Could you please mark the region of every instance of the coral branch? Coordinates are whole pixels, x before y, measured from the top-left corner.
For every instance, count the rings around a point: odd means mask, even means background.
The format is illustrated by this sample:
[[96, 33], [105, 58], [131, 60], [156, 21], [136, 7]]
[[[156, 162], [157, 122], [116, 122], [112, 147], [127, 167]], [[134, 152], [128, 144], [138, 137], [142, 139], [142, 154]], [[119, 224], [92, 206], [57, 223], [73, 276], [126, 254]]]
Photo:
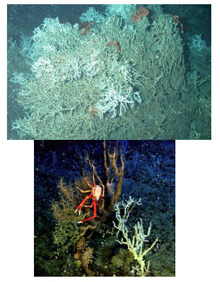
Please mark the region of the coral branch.
[[[117, 223], [113, 222], [114, 226], [117, 231], [116, 235], [119, 239], [116, 241], [120, 244], [127, 245], [128, 249], [133, 255], [138, 264], [139, 265], [133, 266], [133, 271], [135, 271], [138, 276], [145, 276], [149, 269], [149, 260], [146, 265], [145, 257], [153, 248], [159, 239], [157, 237], [152, 244], [145, 245], [149, 242], [147, 239], [150, 236], [152, 224], [151, 222], [148, 228], [147, 234], [144, 233], [144, 230], [142, 220], [138, 221], [134, 228], [134, 235], [130, 238], [128, 229], [126, 225], [131, 211], [135, 205], [141, 205], [141, 198], [138, 202], [130, 196], [129, 199], [124, 201], [124, 200], [114, 205], [114, 209], [116, 214]], [[118, 237], [121, 235], [121, 238]]]

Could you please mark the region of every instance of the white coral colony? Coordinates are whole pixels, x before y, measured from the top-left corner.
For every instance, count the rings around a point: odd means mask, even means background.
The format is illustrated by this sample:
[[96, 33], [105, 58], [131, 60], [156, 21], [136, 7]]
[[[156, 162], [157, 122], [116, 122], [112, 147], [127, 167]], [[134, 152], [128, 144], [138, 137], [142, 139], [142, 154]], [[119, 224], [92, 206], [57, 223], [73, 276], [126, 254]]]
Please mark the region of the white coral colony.
[[[143, 103], [148, 111], [149, 101], [157, 94], [158, 88], [168, 95], [175, 96], [184, 80], [184, 65], [182, 53], [182, 44], [178, 29], [169, 15], [164, 15], [159, 8], [153, 12], [156, 16], [154, 21], [150, 24], [148, 16], [151, 12], [151, 7], [147, 10], [137, 10], [136, 5], [106, 5], [106, 13], [101, 13], [91, 8], [80, 17], [81, 22], [87, 22], [82, 33], [79, 24], [72, 25], [68, 23], [63, 24], [57, 19], [46, 18], [41, 26], [35, 29], [31, 39], [23, 40], [28, 43], [21, 52], [24, 59], [30, 67], [30, 72], [24, 75], [16, 72], [10, 81], [19, 84], [17, 100], [24, 110], [24, 117], [14, 120], [13, 129], [17, 131], [20, 138], [49, 139], [88, 139], [107, 138], [110, 131], [114, 131], [118, 124], [114, 120], [122, 117], [126, 114], [132, 114], [139, 105]], [[132, 21], [132, 16], [139, 15], [139, 20]], [[157, 116], [163, 122], [163, 117]], [[148, 121], [154, 120], [149, 117]]]

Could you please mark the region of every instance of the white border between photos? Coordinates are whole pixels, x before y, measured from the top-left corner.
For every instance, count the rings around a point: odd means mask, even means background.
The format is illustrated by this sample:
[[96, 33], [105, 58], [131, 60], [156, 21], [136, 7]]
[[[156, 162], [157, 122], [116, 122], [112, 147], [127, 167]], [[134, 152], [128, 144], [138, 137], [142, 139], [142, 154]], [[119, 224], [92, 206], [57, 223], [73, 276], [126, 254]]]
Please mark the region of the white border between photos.
[[[220, 127], [218, 123], [220, 103], [219, 79], [220, 65], [219, 55], [220, 51], [219, 40], [216, 35], [220, 33], [219, 25], [220, 1], [175, 1], [149, 1], [153, 4], [213, 4], [212, 9], [212, 118], [212, 141], [176, 141], [176, 277], [160, 278], [156, 277], [148, 278], [113, 277], [114, 281], [141, 279], [159, 280], [163, 279], [180, 281], [206, 279], [213, 282], [219, 279], [219, 240], [220, 236], [219, 223], [219, 215], [220, 183], [219, 179], [220, 143]], [[7, 4], [79, 4], [146, 3], [147, 1], [33, 1], [9, 1], [1, 0], [0, 5], [0, 59], [1, 65], [0, 69], [1, 79], [0, 118], [0, 162], [1, 184], [1, 202], [0, 207], [1, 225], [0, 240], [2, 248], [0, 252], [1, 260], [1, 278], [3, 282], [20, 280], [28, 282], [39, 278], [34, 278], [33, 257], [33, 201], [34, 195], [33, 188], [34, 172], [33, 153], [34, 146], [33, 141], [7, 141], [7, 95], [6, 74], [7, 62], [6, 43], [7, 33], [6, 29], [7, 13]], [[40, 281], [69, 280], [100, 280], [104, 277], [41, 277]], [[104, 279], [112, 279], [112, 277], [105, 277]]]

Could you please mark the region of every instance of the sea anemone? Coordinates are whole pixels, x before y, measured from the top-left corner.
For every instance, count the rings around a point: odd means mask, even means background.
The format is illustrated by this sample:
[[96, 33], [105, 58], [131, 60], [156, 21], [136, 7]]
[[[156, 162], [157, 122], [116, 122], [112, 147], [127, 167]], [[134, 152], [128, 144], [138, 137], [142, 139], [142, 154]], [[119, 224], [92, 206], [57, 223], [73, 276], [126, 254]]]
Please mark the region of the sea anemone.
[[93, 249], [88, 247], [82, 255], [82, 259], [81, 261], [84, 266], [84, 267], [88, 267], [89, 263], [92, 261], [93, 255]]

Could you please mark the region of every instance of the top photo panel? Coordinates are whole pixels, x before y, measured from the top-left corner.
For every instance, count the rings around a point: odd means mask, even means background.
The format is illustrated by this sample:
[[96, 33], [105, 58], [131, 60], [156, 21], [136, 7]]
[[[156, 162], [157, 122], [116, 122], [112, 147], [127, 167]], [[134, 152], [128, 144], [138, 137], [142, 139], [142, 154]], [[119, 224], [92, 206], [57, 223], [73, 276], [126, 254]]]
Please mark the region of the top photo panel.
[[211, 140], [211, 5], [8, 5], [7, 25], [8, 55], [8, 97], [7, 101], [8, 113], [8, 140], [98, 140], [102, 139], [151, 140]]

